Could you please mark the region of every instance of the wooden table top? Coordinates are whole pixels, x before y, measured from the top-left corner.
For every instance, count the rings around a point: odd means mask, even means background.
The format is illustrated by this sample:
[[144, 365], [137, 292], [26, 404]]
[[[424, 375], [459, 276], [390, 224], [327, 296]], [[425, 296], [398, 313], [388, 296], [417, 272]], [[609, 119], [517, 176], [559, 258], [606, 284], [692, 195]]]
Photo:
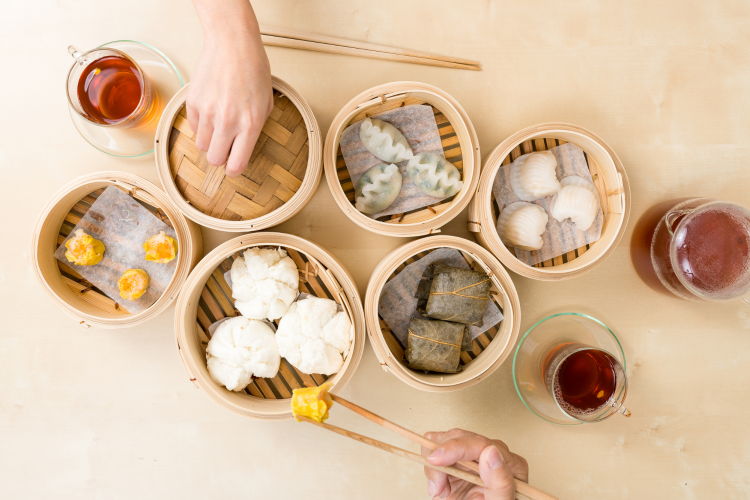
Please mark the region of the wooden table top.
[[[482, 384], [450, 394], [429, 394], [412, 389], [381, 369], [369, 344], [358, 369], [342, 396], [418, 432], [461, 427], [503, 440], [530, 463], [531, 483], [561, 498], [747, 498], [750, 487], [750, 431], [746, 426], [750, 383], [750, 309], [739, 302], [698, 305], [655, 294], [635, 275], [628, 250], [634, 223], [651, 205], [672, 198], [699, 194], [749, 204], [750, 170], [750, 49], [747, 42], [750, 5], [733, 2], [539, 2], [456, 1], [253, 1], [262, 24], [426, 51], [481, 61], [480, 73], [269, 47], [272, 72], [291, 84], [310, 104], [325, 135], [335, 114], [357, 93], [386, 81], [411, 80], [437, 85], [457, 99], [471, 116], [484, 155], [512, 133], [535, 123], [558, 121], [581, 125], [608, 141], [625, 165], [632, 187], [631, 221], [622, 241], [607, 261], [585, 276], [560, 283], [539, 282], [512, 275], [522, 303], [521, 334], [544, 315], [574, 310], [600, 318], [620, 336], [628, 361], [630, 419], [614, 418], [598, 425], [562, 427], [542, 421], [525, 408], [513, 388], [510, 359]], [[9, 3], [0, 21], [2, 119], [0, 123], [0, 200], [8, 218], [0, 248], [0, 299], [4, 319], [0, 334], [0, 497], [7, 498], [340, 498], [426, 498], [426, 482], [419, 465], [296, 422], [262, 422], [245, 419], [217, 405], [190, 383], [176, 353], [172, 308], [142, 327], [117, 331], [82, 329], [52, 305], [34, 276], [29, 250], [33, 224], [43, 205], [60, 186], [80, 175], [101, 170], [124, 170], [159, 183], [152, 155], [130, 161], [105, 155], [89, 146], [72, 126], [63, 93], [63, 78], [72, 62], [65, 49], [70, 44], [86, 49], [117, 38], [146, 41], [168, 54], [188, 81], [202, 46], [201, 31], [191, 3], [176, 0], [82, 3], [50, 1]], [[388, 252], [406, 241], [372, 234], [354, 225], [338, 208], [325, 181], [304, 211], [275, 229], [308, 238], [332, 251], [352, 273], [363, 297], [371, 271]], [[340, 408], [333, 410], [330, 422], [415, 451], [414, 446]], [[469, 238], [465, 211], [444, 228], [444, 233]], [[203, 229], [206, 252], [235, 235]]]

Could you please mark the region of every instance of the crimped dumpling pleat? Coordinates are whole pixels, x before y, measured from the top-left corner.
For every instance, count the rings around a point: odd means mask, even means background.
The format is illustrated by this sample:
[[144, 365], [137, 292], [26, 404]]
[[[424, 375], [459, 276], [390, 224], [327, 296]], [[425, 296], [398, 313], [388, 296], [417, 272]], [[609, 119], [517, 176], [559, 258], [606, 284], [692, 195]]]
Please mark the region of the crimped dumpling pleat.
[[366, 149], [375, 156], [381, 160], [386, 162], [395, 163], [407, 160], [413, 158], [413, 152], [406, 139], [400, 131], [391, 124], [377, 119], [372, 119], [368, 117], [360, 125], [360, 139]]
[[575, 224], [577, 229], [581, 231], [587, 231], [596, 218], [599, 208], [598, 193], [594, 185], [586, 179], [578, 176], [567, 176], [561, 182], [561, 189], [553, 198], [550, 204], [550, 212], [554, 218], [561, 222], [568, 218]]
[[358, 182], [355, 194], [355, 208], [361, 212], [368, 214], [373, 214], [382, 211], [393, 203], [401, 190], [402, 180], [402, 176], [398, 167], [393, 164], [388, 165], [381, 164], [367, 171]]
[[511, 185], [514, 192], [519, 199], [526, 201], [532, 201], [555, 193], [561, 188], [556, 176], [557, 159], [554, 154], [549, 151], [530, 153], [523, 161], [513, 165], [511, 169]]
[[505, 245], [526, 250], [537, 250], [543, 247], [543, 241], [541, 236], [545, 230], [548, 220], [548, 216], [542, 207], [526, 202], [516, 202], [505, 207], [501, 213], [497, 225], [498, 234]]
[[438, 154], [432, 153], [421, 153], [414, 156], [407, 165], [407, 172], [411, 180], [420, 191], [430, 196], [440, 198], [453, 196], [461, 190], [463, 183], [461, 180], [461, 174], [454, 165]]

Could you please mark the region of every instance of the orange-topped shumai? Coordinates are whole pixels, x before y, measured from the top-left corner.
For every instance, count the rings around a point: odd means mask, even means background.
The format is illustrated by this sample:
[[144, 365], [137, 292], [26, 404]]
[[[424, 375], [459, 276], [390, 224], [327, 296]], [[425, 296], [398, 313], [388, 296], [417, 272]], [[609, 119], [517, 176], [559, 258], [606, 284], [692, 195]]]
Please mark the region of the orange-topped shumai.
[[162, 230], [160, 233], [149, 238], [143, 245], [145, 252], [146, 252], [145, 259], [156, 263], [167, 263], [174, 259], [178, 250], [178, 244], [177, 240], [165, 234]]
[[97, 264], [102, 260], [105, 250], [104, 244], [100, 241], [85, 233], [83, 229], [77, 229], [74, 236], [65, 243], [66, 251], [65, 256], [69, 262], [79, 265], [92, 266]]
[[126, 300], [136, 300], [144, 294], [149, 285], [149, 279], [148, 275], [144, 270], [138, 269], [129, 269], [118, 279], [118, 288], [122, 297]]
[[325, 421], [329, 415], [329, 409], [333, 406], [333, 401], [329, 391], [333, 385], [329, 381], [317, 387], [307, 387], [293, 390], [292, 402], [291, 400], [293, 414], [299, 422], [298, 416], [304, 416], [321, 423]]

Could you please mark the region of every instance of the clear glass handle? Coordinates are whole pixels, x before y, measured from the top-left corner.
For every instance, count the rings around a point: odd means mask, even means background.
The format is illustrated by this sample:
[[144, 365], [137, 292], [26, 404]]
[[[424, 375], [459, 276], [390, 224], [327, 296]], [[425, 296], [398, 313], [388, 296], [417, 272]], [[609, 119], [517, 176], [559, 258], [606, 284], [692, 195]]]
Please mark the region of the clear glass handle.
[[613, 401], [610, 404], [614, 409], [617, 413], [624, 415], [625, 417], [629, 417], [633, 414], [623, 405], [623, 402], [619, 402]]
[[76, 60], [80, 65], [84, 65], [86, 63], [86, 59], [83, 55], [77, 48], [72, 45], [68, 46], [68, 51], [71, 56], [76, 59]]
[[697, 209], [690, 209], [688, 210], [672, 210], [668, 212], [665, 216], [665, 224], [668, 231], [671, 237], [674, 237], [674, 233], [672, 227], [676, 221], [679, 217], [688, 215]]

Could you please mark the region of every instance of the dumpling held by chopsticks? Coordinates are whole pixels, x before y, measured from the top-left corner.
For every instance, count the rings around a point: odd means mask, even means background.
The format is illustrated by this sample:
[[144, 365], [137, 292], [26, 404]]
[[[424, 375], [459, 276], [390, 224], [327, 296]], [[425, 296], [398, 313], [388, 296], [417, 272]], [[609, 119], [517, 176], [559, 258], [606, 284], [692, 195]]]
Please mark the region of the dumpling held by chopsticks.
[[293, 389], [293, 395], [291, 401], [293, 415], [299, 421], [298, 416], [304, 416], [321, 423], [325, 421], [329, 415], [328, 411], [333, 406], [333, 401], [328, 391], [331, 389], [332, 385], [329, 381], [320, 386], [297, 389]]

